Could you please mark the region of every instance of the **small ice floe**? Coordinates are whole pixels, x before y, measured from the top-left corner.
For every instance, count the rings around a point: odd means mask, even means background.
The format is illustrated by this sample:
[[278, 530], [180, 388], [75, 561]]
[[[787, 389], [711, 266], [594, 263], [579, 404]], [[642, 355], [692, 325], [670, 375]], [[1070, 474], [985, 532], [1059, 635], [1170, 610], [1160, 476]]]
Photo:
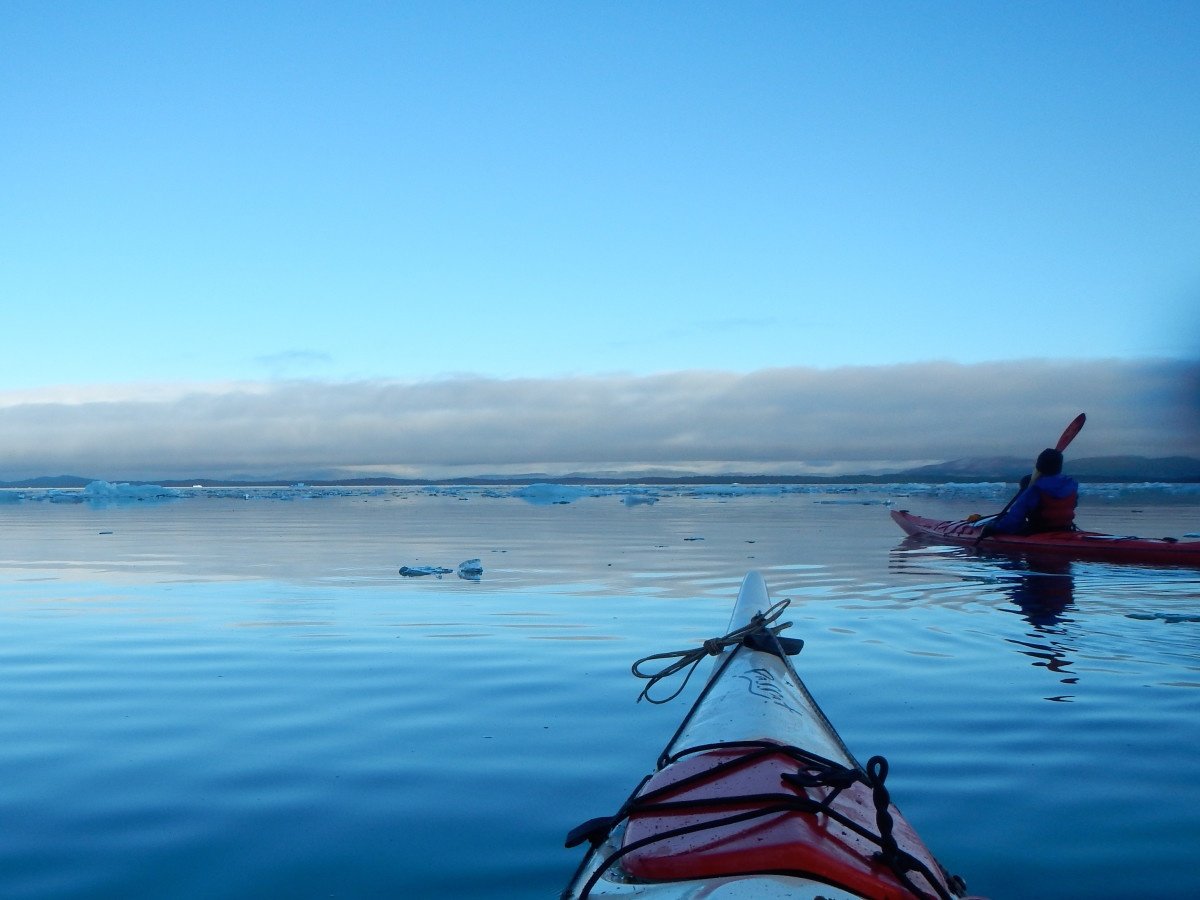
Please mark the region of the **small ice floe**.
[[176, 489], [150, 484], [113, 483], [105, 481], [93, 481], [82, 490], [82, 498], [91, 501], [111, 502], [160, 500], [181, 497], [180, 492]]
[[686, 493], [695, 498], [705, 498], [712, 497], [724, 499], [755, 496], [777, 496], [786, 492], [787, 486], [775, 484], [751, 485], [745, 485], [737, 483], [698, 485], [689, 489]]
[[402, 566], [399, 570], [399, 574], [406, 577], [413, 577], [433, 575], [439, 577], [442, 575], [451, 573], [453, 570], [447, 568], [435, 566], [418, 566], [414, 567], [406, 566]]
[[565, 505], [590, 494], [587, 489], [575, 486], [550, 483], [534, 483], [511, 491], [511, 496], [521, 499], [533, 505]]
[[467, 580], [479, 581], [483, 573], [483, 567], [480, 559], [474, 558], [461, 562], [457, 570], [457, 574], [459, 578]]
[[636, 491], [632, 491], [623, 495], [622, 501], [625, 506], [630, 507], [640, 505], [651, 505], [657, 502], [659, 498], [657, 495], [646, 492]]

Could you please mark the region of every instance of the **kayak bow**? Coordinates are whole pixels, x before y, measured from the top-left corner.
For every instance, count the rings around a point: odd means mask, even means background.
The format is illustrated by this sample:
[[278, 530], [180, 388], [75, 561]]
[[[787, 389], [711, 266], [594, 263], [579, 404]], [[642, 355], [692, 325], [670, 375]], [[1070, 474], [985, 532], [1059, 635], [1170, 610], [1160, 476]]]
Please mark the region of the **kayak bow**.
[[678, 660], [651, 676], [635, 665], [635, 673], [652, 679], [693, 666], [708, 654], [718, 655], [710, 680], [661, 755], [656, 770], [644, 779], [616, 815], [587, 821], [568, 836], [567, 847], [590, 841], [591, 847], [562, 897], [726, 898], [860, 900], [864, 898], [953, 898], [966, 892], [961, 879], [947, 875], [888, 798], [886, 759], [874, 756], [864, 768], [854, 758], [802, 682], [787, 655], [798, 652], [802, 642], [777, 636], [789, 623], [775, 624], [789, 600], [772, 605], [762, 575], [751, 571], [743, 581], [727, 634], [695, 650], [649, 658]]
[[1045, 532], [1027, 535], [992, 533], [982, 537], [980, 525], [963, 521], [942, 521], [916, 516], [905, 510], [892, 510], [891, 517], [909, 535], [958, 545], [976, 547], [984, 551], [1065, 557], [1114, 562], [1167, 565], [1200, 566], [1200, 541], [1181, 541], [1171, 538], [1155, 539], [1112, 535], [1087, 531]]

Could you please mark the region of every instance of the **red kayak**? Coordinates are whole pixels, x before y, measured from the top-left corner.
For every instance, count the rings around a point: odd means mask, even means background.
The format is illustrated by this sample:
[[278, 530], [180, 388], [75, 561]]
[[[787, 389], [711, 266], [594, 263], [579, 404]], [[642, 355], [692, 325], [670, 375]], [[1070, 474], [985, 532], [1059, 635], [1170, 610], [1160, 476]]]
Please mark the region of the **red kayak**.
[[963, 521], [943, 521], [916, 516], [905, 510], [893, 510], [890, 516], [909, 535], [967, 546], [975, 546], [984, 551], [1067, 557], [1113, 562], [1178, 565], [1200, 567], [1200, 540], [1182, 541], [1172, 538], [1153, 539], [1128, 536], [1119, 536], [1087, 531], [1046, 532], [1028, 535], [1008, 534], [992, 534], [980, 539], [981, 526]]

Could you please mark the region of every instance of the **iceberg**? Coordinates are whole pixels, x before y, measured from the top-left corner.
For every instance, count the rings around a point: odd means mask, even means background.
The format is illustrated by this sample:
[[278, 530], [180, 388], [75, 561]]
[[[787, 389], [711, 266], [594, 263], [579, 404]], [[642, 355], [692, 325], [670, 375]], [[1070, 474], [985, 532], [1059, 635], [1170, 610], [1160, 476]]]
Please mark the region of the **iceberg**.
[[472, 558], [459, 564], [457, 571], [458, 577], [465, 580], [479, 581], [483, 573], [483, 567], [480, 559], [476, 558]]
[[550, 483], [535, 483], [511, 491], [511, 496], [524, 500], [533, 505], [567, 504], [591, 494], [591, 491], [582, 487]]
[[479, 558], [472, 558], [459, 564], [456, 570], [440, 566], [402, 566], [399, 570], [400, 576], [411, 577], [433, 576], [438, 578], [455, 571], [459, 578], [466, 580], [479, 581], [483, 573], [483, 567]]
[[657, 502], [660, 497], [656, 494], [641, 490], [631, 489], [622, 495], [622, 501], [625, 506], [630, 507], [640, 505], [651, 505]]
[[454, 570], [436, 566], [419, 566], [415, 567], [403, 566], [399, 570], [399, 574], [406, 577], [416, 577], [432, 575], [439, 577], [444, 574], [448, 574]]
[[147, 484], [112, 483], [105, 481], [92, 481], [82, 491], [82, 499], [94, 501], [136, 501], [155, 500], [181, 497], [181, 492], [176, 489]]
[[[289, 501], [355, 497], [437, 497], [460, 500], [519, 498], [534, 506], [569, 504], [585, 498], [615, 498], [628, 507], [651, 505], [662, 499], [722, 502], [803, 494], [824, 505], [893, 505], [901, 498], [933, 498], [950, 500], [1005, 501], [1013, 494], [1014, 485], [1004, 482], [968, 482], [960, 483], [906, 482], [846, 485], [810, 484], [636, 484], [581, 485], [541, 482], [510, 488], [491, 485], [463, 485], [453, 484], [391, 487], [294, 483], [287, 486], [239, 486], [175, 488], [152, 484], [116, 483], [96, 479], [82, 488], [0, 488], [0, 503], [43, 502], [65, 504], [205, 499], [210, 500]], [[1194, 503], [1200, 496], [1200, 482], [1086, 482], [1081, 491], [1090, 500]]]

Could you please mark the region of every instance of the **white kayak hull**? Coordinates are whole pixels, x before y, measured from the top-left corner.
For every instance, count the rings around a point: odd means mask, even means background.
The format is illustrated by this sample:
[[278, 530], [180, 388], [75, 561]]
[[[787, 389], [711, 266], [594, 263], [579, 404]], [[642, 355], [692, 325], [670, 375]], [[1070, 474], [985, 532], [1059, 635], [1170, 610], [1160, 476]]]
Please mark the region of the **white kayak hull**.
[[[685, 747], [728, 741], [785, 739], [791, 743], [848, 766], [858, 766], [804, 686], [788, 659], [761, 652], [742, 652], [727, 660], [735, 648], [727, 648], [713, 666], [714, 677], [724, 663], [726, 667], [717, 683], [710, 685], [705, 699], [693, 712], [686, 727], [675, 738], [674, 745]], [[767, 612], [771, 605], [765, 581], [758, 572], [750, 572], [744, 579], [729, 624], [729, 632], [747, 625], [755, 614]]]

